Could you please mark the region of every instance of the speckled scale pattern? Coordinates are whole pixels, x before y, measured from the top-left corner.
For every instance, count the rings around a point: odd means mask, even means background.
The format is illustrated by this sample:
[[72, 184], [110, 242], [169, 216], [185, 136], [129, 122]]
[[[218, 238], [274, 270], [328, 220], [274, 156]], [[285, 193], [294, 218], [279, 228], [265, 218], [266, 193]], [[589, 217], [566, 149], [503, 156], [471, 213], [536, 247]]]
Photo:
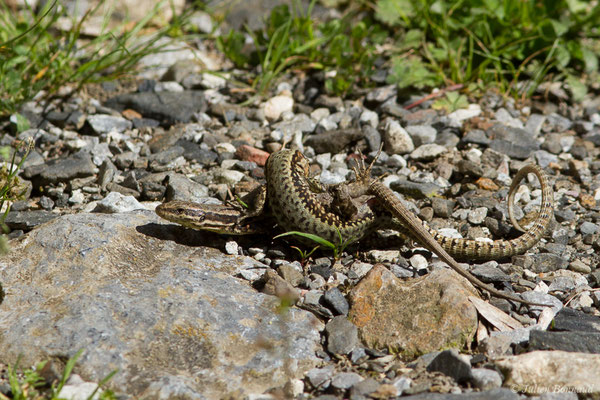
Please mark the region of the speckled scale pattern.
[[551, 186], [541, 168], [535, 165], [525, 165], [517, 174], [513, 180], [509, 191], [510, 195], [508, 201], [510, 207], [512, 208], [514, 194], [519, 183], [530, 173], [535, 174], [540, 183], [542, 194], [541, 207], [536, 219], [531, 227], [519, 237], [511, 240], [496, 240], [492, 242], [485, 242], [474, 240], [445, 237], [433, 229], [425, 227], [435, 239], [448, 253], [457, 258], [462, 259], [491, 260], [499, 259], [521, 254], [534, 246], [541, 238], [547, 230], [553, 216], [553, 194]]
[[303, 154], [298, 151], [284, 149], [270, 156], [266, 164], [267, 189], [267, 196], [270, 210], [280, 226], [287, 231], [293, 230], [315, 234], [334, 243], [339, 243], [338, 229], [344, 241], [352, 241], [357, 240], [381, 226], [381, 222], [373, 213], [369, 213], [361, 218], [350, 220], [343, 220], [336, 214], [326, 209], [312, 190], [307, 181], [309, 165], [308, 161]]
[[[511, 240], [498, 240], [491, 242], [446, 237], [435, 231], [404, 209], [401, 217], [398, 210], [401, 206], [389, 189], [372, 179], [371, 191], [382, 205], [396, 217], [392, 219], [369, 213], [361, 218], [350, 220], [343, 220], [336, 214], [326, 209], [312, 190], [307, 181], [309, 165], [308, 160], [298, 151], [284, 149], [270, 156], [266, 165], [267, 187], [267, 195], [270, 210], [283, 230], [295, 230], [315, 234], [334, 243], [339, 243], [338, 229], [344, 240], [358, 240], [374, 230], [382, 228], [392, 228], [426, 246], [431, 248], [423, 239], [424, 234], [420, 226], [450, 255], [459, 259], [493, 260], [524, 253], [536, 244], [547, 230], [553, 214], [553, 195], [551, 187], [546, 176], [538, 166], [528, 165], [522, 168], [514, 178], [509, 191], [509, 207], [512, 213], [512, 200], [518, 184], [529, 173], [534, 173], [539, 180], [542, 191], [542, 206], [537, 218], [531, 228], [518, 238]], [[419, 224], [419, 230], [414, 225]]]

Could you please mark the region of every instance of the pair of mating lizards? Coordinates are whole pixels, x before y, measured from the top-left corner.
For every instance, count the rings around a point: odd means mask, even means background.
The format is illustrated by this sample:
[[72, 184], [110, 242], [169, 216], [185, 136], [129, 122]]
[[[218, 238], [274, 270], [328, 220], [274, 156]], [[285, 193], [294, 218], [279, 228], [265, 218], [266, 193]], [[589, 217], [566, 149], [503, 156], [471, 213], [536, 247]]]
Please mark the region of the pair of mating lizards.
[[[534, 165], [527, 165], [518, 172], [511, 185], [508, 198], [509, 217], [514, 226], [525, 233], [514, 240], [498, 240], [490, 242], [445, 237], [426, 225], [405, 207], [393, 193], [377, 179], [372, 178], [370, 173], [373, 162], [367, 168], [362, 161], [355, 170], [356, 178], [355, 182], [324, 186], [309, 177], [309, 162], [301, 152], [288, 149], [284, 149], [270, 155], [266, 164], [266, 183], [242, 199], [250, 205], [246, 210], [234, 205], [207, 205], [181, 201], [173, 201], [159, 205], [155, 211], [160, 217], [190, 228], [234, 235], [266, 232], [274, 226], [273, 219], [285, 231], [300, 231], [317, 235], [333, 243], [339, 242], [340, 237], [349, 242], [357, 240], [378, 229], [393, 229], [419, 243], [437, 255], [453, 269], [473, 284], [495, 296], [530, 305], [539, 305], [502, 292], [482, 282], [460, 266], [453, 257], [464, 259], [491, 260], [503, 258], [523, 253], [537, 243], [548, 228], [553, 215], [553, 193], [546, 177], [540, 168]], [[513, 206], [515, 190], [520, 182], [529, 173], [535, 174], [540, 183], [542, 191], [541, 207], [537, 217], [530, 229], [525, 231], [514, 218]]]

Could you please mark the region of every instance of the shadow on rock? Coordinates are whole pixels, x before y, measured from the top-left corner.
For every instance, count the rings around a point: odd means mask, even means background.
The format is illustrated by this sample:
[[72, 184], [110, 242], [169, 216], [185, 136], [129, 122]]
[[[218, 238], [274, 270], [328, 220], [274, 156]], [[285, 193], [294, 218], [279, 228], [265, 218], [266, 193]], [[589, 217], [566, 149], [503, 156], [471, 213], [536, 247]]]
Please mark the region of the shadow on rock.
[[144, 235], [161, 240], [172, 241], [178, 244], [193, 247], [197, 247], [204, 246], [222, 249], [228, 237], [210, 232], [205, 232], [183, 227], [179, 225], [173, 224], [168, 225], [155, 223], [148, 223], [136, 227], [136, 231]]

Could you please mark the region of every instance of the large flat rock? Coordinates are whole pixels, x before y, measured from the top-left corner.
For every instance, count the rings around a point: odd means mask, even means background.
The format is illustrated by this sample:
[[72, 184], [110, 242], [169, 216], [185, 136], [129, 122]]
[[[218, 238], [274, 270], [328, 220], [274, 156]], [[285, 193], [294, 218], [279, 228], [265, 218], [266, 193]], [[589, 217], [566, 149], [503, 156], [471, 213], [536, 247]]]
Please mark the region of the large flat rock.
[[31, 365], [44, 359], [71, 357], [81, 348], [85, 351], [74, 370], [88, 380], [98, 381], [115, 369], [120, 370], [108, 384], [112, 389], [134, 397], [159, 398], [214, 399], [262, 392], [272, 387], [282, 386], [291, 378], [300, 376], [315, 365], [322, 324], [310, 313], [292, 307], [284, 314], [278, 314], [279, 299], [256, 292], [248, 283], [234, 277], [238, 270], [265, 266], [248, 257], [223, 255], [219, 249], [204, 246], [222, 242], [219, 238], [163, 223], [151, 211], [120, 214], [80, 214], [63, 216], [40, 226], [21, 238], [10, 242], [11, 252], [0, 260], [0, 277], [6, 296], [0, 307], [0, 360], [6, 363], [14, 363], [21, 355], [21, 365]]
[[360, 337], [368, 346], [395, 349], [403, 356], [407, 358], [450, 347], [462, 348], [471, 341], [477, 327], [477, 311], [468, 299], [469, 296], [477, 296], [475, 289], [467, 281], [452, 270], [437, 270], [423, 277], [405, 282], [397, 278], [383, 266], [377, 264], [350, 292], [351, 304], [349, 318], [358, 328]]

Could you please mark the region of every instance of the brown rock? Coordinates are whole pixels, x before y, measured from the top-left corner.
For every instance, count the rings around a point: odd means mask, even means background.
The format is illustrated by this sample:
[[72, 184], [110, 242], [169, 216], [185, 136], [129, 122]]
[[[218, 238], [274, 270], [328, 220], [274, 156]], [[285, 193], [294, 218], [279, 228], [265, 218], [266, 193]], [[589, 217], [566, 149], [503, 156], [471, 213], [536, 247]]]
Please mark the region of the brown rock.
[[579, 197], [579, 201], [582, 206], [589, 209], [595, 207], [596, 205], [596, 201], [594, 197], [594, 196], [587, 194], [582, 193]]
[[278, 275], [275, 271], [271, 269], [267, 269], [262, 279], [264, 281], [264, 285], [262, 292], [266, 294], [273, 295], [281, 299], [287, 300], [290, 304], [294, 304], [299, 299], [300, 295], [297, 289], [292, 286], [286, 281]]
[[143, 116], [138, 112], [132, 109], [124, 109], [121, 114], [128, 120], [139, 119], [143, 118]]
[[255, 163], [260, 166], [264, 166], [268, 157], [269, 157], [269, 153], [259, 149], [246, 145], [241, 145], [236, 149], [235, 156], [239, 159], [245, 161], [251, 161]]
[[451, 270], [437, 270], [424, 277], [406, 282], [400, 280], [381, 265], [376, 265], [359, 283], [350, 293], [351, 307], [349, 318], [359, 329], [359, 335], [367, 346], [379, 348], [396, 348], [404, 357], [412, 357], [429, 352], [450, 347], [462, 348], [465, 344], [470, 342], [476, 330], [477, 316], [475, 308], [468, 300], [468, 296], [477, 296], [475, 289], [463, 278]]
[[498, 185], [495, 184], [493, 180], [489, 179], [490, 178], [480, 177], [476, 182], [476, 183], [481, 189], [493, 191], [498, 191], [499, 189]]

